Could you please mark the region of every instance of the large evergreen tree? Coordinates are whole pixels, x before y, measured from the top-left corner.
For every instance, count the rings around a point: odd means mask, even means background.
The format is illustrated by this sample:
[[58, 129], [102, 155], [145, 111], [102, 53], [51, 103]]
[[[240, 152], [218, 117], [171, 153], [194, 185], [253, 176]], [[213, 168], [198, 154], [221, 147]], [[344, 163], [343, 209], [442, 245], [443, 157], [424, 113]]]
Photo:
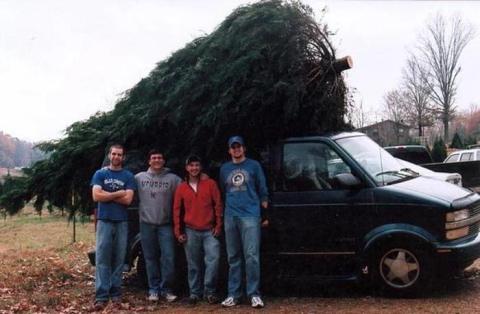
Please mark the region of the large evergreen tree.
[[454, 148], [461, 149], [465, 148], [465, 146], [462, 141], [458, 132], [455, 132], [454, 137], [453, 135], [452, 141], [450, 147], [450, 148]]
[[435, 162], [442, 162], [447, 156], [447, 152], [445, 144], [443, 138], [437, 138], [434, 142], [431, 154], [434, 161]]
[[88, 211], [93, 207], [90, 198], [89, 180], [94, 171], [101, 166], [107, 145], [116, 141], [126, 145], [131, 167], [143, 165], [146, 153], [152, 146], [160, 147], [170, 157], [182, 159], [192, 150], [214, 162], [221, 162], [225, 157], [227, 137], [233, 134], [241, 134], [246, 138], [250, 153], [255, 153], [280, 138], [341, 129], [345, 128], [344, 115], [346, 111], [345, 86], [334, 51], [329, 41], [327, 28], [317, 23], [310, 8], [296, 1], [271, 0], [240, 7], [231, 14], [210, 34], [196, 39], [158, 64], [151, 73], [123, 95], [111, 112], [98, 113], [87, 120], [75, 123], [67, 129], [64, 139], [40, 145], [50, 157], [35, 164], [31, 170], [27, 190], [24, 194], [36, 199], [35, 205], [39, 207], [47, 200], [53, 205], [71, 210], [82, 209]]

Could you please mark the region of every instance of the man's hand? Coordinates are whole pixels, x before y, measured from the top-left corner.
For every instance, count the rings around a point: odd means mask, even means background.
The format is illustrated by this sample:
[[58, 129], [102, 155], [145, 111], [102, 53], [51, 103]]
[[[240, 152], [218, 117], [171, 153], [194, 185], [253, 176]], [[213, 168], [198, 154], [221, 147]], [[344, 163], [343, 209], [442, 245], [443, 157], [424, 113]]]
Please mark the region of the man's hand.
[[221, 232], [221, 230], [219, 229], [213, 228], [212, 230], [212, 234], [215, 238], [216, 237], [220, 236]]
[[[261, 222], [261, 227], [265, 228], [269, 226], [269, 221], [266, 217], [268, 216], [264, 215], [264, 219]], [[261, 206], [265, 211], [268, 207], [268, 201], [262, 201], [261, 204]]]
[[187, 237], [186, 234], [182, 234], [178, 237], [178, 241], [182, 244], [186, 242], [187, 241]]
[[133, 190], [120, 190], [124, 192], [122, 197], [119, 197], [113, 200], [115, 203], [122, 204], [122, 205], [129, 206], [133, 200], [134, 192]]

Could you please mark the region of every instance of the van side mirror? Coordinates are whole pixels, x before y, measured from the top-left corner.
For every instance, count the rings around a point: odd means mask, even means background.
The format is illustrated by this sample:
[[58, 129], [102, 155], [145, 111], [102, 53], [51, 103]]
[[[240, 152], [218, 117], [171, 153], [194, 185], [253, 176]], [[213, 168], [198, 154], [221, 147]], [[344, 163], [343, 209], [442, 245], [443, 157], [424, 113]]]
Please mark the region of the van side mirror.
[[350, 173], [342, 173], [334, 176], [333, 179], [335, 182], [337, 186], [344, 188], [350, 189], [354, 189], [360, 187], [362, 183], [357, 177]]

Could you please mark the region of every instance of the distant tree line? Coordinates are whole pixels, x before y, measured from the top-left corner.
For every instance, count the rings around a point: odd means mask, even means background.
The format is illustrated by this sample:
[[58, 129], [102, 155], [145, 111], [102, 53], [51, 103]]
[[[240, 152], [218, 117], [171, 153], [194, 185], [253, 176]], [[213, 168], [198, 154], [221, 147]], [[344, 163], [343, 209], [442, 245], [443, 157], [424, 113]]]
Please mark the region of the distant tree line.
[[34, 147], [34, 144], [27, 142], [11, 136], [0, 131], [0, 167], [8, 168], [21, 167], [26, 167], [30, 166], [35, 162], [43, 158], [44, 154], [38, 149]]

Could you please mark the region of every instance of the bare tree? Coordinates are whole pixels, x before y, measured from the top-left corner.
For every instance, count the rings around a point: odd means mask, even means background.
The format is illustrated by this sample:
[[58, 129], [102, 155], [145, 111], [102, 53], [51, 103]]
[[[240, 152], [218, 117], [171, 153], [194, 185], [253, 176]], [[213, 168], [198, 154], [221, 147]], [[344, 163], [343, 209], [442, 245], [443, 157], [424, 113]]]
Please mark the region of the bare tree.
[[357, 128], [361, 128], [367, 125], [367, 115], [368, 115], [364, 108], [363, 103], [363, 101], [359, 101], [359, 102], [355, 104], [350, 113], [350, 122], [353, 126]]
[[432, 125], [434, 118], [434, 109], [430, 99], [431, 91], [430, 87], [431, 85], [430, 78], [425, 67], [414, 55], [410, 55], [406, 65], [403, 69], [402, 88], [406, 97], [406, 108], [410, 124], [417, 127], [418, 131], [418, 136], [423, 136], [423, 127]]
[[384, 117], [393, 121], [397, 123], [406, 123], [406, 119], [408, 115], [408, 97], [405, 91], [399, 89], [395, 89], [387, 92], [384, 96], [384, 104], [383, 109]]
[[452, 118], [456, 109], [455, 102], [455, 98], [457, 87], [457, 78], [461, 68], [459, 62], [461, 54], [468, 42], [472, 40], [474, 36], [474, 31], [472, 26], [465, 24], [462, 20], [460, 16], [453, 16], [447, 21], [442, 15], [438, 14], [427, 26], [425, 33], [420, 37], [419, 50], [422, 61], [426, 66], [427, 71], [431, 78], [430, 84], [431, 92], [431, 98], [439, 108], [440, 118], [444, 126], [444, 137], [446, 142], [448, 140], [449, 122]]
[[351, 125], [355, 128], [361, 128], [365, 126], [369, 123], [368, 114], [364, 108], [362, 99], [360, 99], [357, 88], [353, 87], [348, 87], [345, 98], [347, 103], [346, 109], [347, 107], [346, 119], [350, 125]]
[[398, 143], [400, 137], [400, 133], [399, 129], [398, 124], [405, 124], [409, 114], [409, 110], [408, 97], [406, 92], [400, 89], [396, 89], [387, 92], [384, 96], [384, 114], [385, 118], [394, 121], [396, 126], [394, 129], [395, 135]]

